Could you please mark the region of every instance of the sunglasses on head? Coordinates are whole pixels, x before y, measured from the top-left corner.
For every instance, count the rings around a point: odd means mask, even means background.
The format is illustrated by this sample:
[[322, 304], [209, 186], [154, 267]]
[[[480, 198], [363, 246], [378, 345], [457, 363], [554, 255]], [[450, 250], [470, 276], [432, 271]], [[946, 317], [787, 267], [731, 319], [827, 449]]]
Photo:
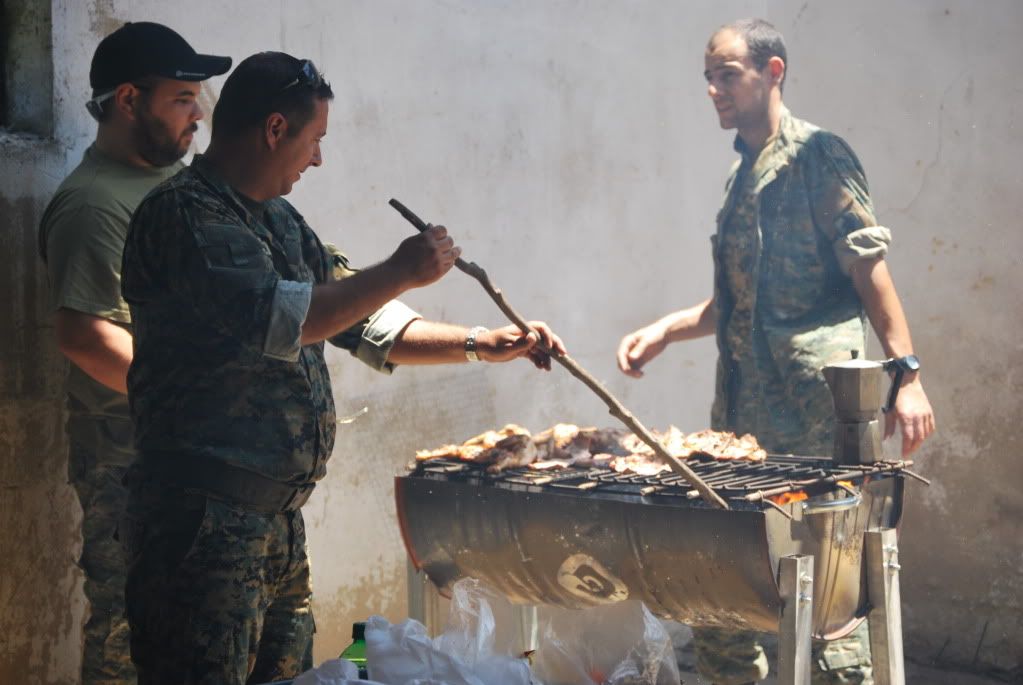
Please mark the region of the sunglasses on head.
[[[113, 97], [117, 90], [116, 88], [97, 96], [89, 100], [85, 103], [86, 108], [89, 113], [96, 121], [100, 120], [103, 114], [103, 103]], [[149, 90], [149, 86], [137, 83], [131, 83], [135, 88], [141, 91]]]
[[299, 72], [297, 76], [282, 88], [279, 92], [283, 92], [295, 86], [301, 85], [313, 88], [317, 88], [324, 82], [322, 77], [311, 60], [306, 59], [301, 62]]

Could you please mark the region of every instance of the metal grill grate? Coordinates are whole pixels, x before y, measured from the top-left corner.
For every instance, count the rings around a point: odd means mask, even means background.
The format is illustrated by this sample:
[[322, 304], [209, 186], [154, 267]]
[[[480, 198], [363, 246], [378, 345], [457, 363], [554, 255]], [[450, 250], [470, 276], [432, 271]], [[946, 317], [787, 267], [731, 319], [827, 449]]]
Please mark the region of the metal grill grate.
[[[909, 473], [904, 469], [912, 462], [881, 462], [870, 465], [837, 465], [825, 458], [771, 455], [767, 460], [756, 462], [691, 458], [686, 462], [704, 481], [726, 500], [762, 501], [767, 497], [804, 489], [816, 494], [827, 490], [844, 489], [840, 481], [858, 485], [870, 477], [886, 474]], [[692, 500], [700, 495], [680, 476], [670, 471], [649, 476], [619, 473], [607, 468], [584, 468], [570, 467], [553, 471], [538, 471], [526, 468], [507, 469], [497, 474], [488, 473], [484, 465], [448, 459], [439, 459], [417, 463], [413, 468], [413, 475], [446, 480], [470, 481], [512, 487], [654, 496], [679, 497]]]

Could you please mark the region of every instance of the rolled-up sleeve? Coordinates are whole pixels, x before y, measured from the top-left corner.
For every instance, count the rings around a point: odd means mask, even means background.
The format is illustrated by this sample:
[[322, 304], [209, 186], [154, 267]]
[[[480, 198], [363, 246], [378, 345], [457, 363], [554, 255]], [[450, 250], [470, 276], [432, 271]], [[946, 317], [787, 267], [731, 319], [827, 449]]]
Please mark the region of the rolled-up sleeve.
[[412, 321], [422, 318], [418, 313], [399, 301], [393, 299], [371, 315], [363, 328], [354, 355], [362, 362], [374, 369], [388, 374], [392, 372], [396, 365], [388, 361], [388, 357], [399, 335]]
[[276, 285], [271, 305], [270, 318], [264, 343], [263, 352], [265, 356], [284, 361], [294, 362], [298, 360], [301, 348], [302, 327], [308, 314], [312, 293], [312, 284], [308, 283], [284, 280], [279, 280]]
[[[413, 321], [423, 317], [400, 301], [391, 300], [360, 323], [328, 339], [332, 344], [348, 351], [361, 361], [375, 370], [389, 374], [393, 371], [396, 365], [388, 361], [389, 355], [399, 335]], [[347, 256], [335, 246], [326, 242], [323, 246], [330, 280], [341, 280], [354, 274], [358, 271], [350, 266]]]
[[888, 228], [881, 226], [872, 226], [856, 230], [840, 238], [833, 243], [833, 247], [836, 258], [843, 273], [849, 275], [854, 264], [861, 261], [886, 257], [891, 240], [891, 232]]

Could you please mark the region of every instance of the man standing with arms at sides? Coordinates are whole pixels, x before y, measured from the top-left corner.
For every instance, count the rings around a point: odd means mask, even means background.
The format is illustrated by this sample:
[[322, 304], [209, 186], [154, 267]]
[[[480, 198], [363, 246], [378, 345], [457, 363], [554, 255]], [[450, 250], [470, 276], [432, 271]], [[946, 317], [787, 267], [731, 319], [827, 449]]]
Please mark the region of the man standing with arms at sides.
[[[300, 214], [283, 198], [309, 167], [319, 167], [333, 91], [310, 61], [268, 51], [243, 60], [226, 81], [214, 112], [211, 146], [191, 166], [157, 188], [137, 209], [125, 247], [123, 291], [136, 322], [135, 355], [127, 381], [140, 458], [127, 479], [131, 491], [123, 535], [130, 559], [126, 596], [132, 635], [132, 656], [143, 684], [266, 682], [291, 677], [311, 665], [312, 628], [310, 575], [301, 507], [324, 474], [334, 441], [336, 421], [323, 343], [328, 340], [379, 371], [390, 372], [395, 365], [478, 361], [501, 362], [528, 355], [540, 367], [550, 369], [550, 359], [536, 347], [537, 335], [523, 336], [514, 325], [492, 330], [427, 322], [392, 298], [436, 281], [450, 269], [461, 252], [443, 227], [433, 227], [402, 242], [389, 258], [360, 272], [349, 269], [345, 257], [327, 251]], [[547, 347], [565, 352], [560, 340], [543, 323], [533, 323]], [[336, 522], [356, 534], [359, 521]]]
[[127, 621], [124, 616], [124, 555], [114, 536], [127, 496], [121, 481], [135, 455], [126, 392], [126, 374], [132, 358], [131, 317], [120, 291], [121, 258], [130, 218], [138, 203], [152, 188], [178, 171], [203, 113], [196, 100], [201, 81], [229, 70], [231, 58], [197, 54], [179, 34], [157, 23], [129, 23], [103, 39], [94, 53], [89, 74], [93, 97], [86, 106], [99, 125], [95, 141], [85, 152], [82, 162], [63, 182], [44, 213], [40, 229], [40, 253], [47, 266], [56, 309], [55, 326], [59, 349], [71, 360], [68, 387], [69, 475], [83, 509], [83, 545], [80, 563], [85, 576], [85, 593], [91, 607], [84, 629], [82, 681], [85, 685], [135, 682], [135, 673], [129, 658]]
[[[867, 316], [888, 357], [899, 358], [908, 369], [894, 411], [887, 415], [886, 437], [901, 425], [903, 455], [911, 454], [934, 430], [934, 415], [920, 382], [907, 323], [884, 258], [891, 238], [889, 229], [877, 225], [861, 164], [841, 138], [792, 116], [781, 101], [788, 60], [782, 36], [770, 23], [756, 19], [737, 21], [718, 30], [708, 44], [704, 62], [709, 93], [723, 129], [736, 129], [735, 148], [741, 155], [727, 180], [725, 201], [712, 243], [715, 269], [714, 296], [690, 308], [675, 312], [622, 338], [618, 351], [618, 367], [633, 378], [670, 343], [716, 334], [719, 355], [711, 428], [755, 435], [768, 452], [825, 455], [832, 453], [833, 405], [820, 370], [826, 363], [850, 358], [852, 349], [864, 356]], [[693, 632], [699, 670], [716, 685], [738, 685], [764, 679], [768, 665], [755, 633], [697, 627]], [[866, 622], [846, 639], [814, 644], [811, 673], [814, 684], [872, 683]]]

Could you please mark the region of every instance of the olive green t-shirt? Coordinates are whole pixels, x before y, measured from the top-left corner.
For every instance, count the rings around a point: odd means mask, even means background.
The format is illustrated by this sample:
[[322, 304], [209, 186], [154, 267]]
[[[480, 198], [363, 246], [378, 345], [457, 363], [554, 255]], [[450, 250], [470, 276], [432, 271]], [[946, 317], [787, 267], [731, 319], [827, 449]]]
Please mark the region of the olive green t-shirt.
[[[87, 149], [81, 162], [61, 184], [45, 211], [40, 225], [39, 244], [41, 256], [47, 265], [54, 310], [64, 308], [104, 318], [130, 330], [131, 322], [128, 306], [121, 296], [121, 259], [131, 215], [144, 197], [157, 185], [184, 167], [180, 162], [160, 169], [141, 169], [123, 164], [107, 157], [93, 145]], [[72, 364], [68, 380], [69, 405], [72, 439], [89, 443], [96, 448], [131, 449], [131, 435], [127, 397], [100, 384]], [[91, 435], [75, 435], [76, 429]], [[96, 446], [95, 441], [114, 444]], [[126, 440], [126, 445], [116, 444]]]

